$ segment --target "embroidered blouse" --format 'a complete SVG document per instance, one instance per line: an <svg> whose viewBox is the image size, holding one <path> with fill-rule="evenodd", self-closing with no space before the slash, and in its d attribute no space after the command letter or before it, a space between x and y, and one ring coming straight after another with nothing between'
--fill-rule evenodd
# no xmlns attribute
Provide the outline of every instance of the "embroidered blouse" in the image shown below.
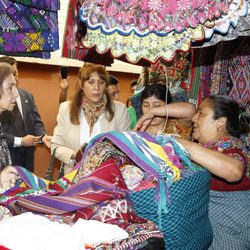
<svg viewBox="0 0 250 250"><path fill-rule="evenodd" d="M238 182L234 183L230 183L216 176L212 177L210 189L217 191L234 191L249 190L250 188L250 178L246 176L247 170L247 151L244 145L240 139L230 136L226 136L224 137L219 139L219 140L206 144L205 147L210 148L210 149L222 152L227 155L234 158L239 160L243 163L244 167L244 174L242 179Z"/></svg>
<svg viewBox="0 0 250 250"><path fill-rule="evenodd" d="M182 138L187 139L191 139L191 134L192 130L191 126L190 128L185 126L179 119L169 118L168 120L167 127L165 131L165 133L170 134L177 134L181 136Z"/></svg>

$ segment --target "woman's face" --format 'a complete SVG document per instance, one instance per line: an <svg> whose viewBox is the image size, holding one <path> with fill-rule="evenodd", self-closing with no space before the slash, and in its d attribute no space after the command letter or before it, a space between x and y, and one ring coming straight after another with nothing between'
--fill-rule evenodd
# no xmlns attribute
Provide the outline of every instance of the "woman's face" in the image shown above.
<svg viewBox="0 0 250 250"><path fill-rule="evenodd" d="M0 99L0 112L2 112L6 110L11 111L12 111L14 107L16 104L16 97L17 99L18 93L16 87L16 82L14 77L12 73L11 75L7 76L3 82L2 87L2 95Z"/></svg>
<svg viewBox="0 0 250 250"><path fill-rule="evenodd" d="M216 120L213 119L214 111L212 110L211 103L208 99L205 99L201 104L198 111L194 116L192 120L193 122L193 138L197 140L202 144L204 144L212 141L216 139L218 134L216 123Z"/></svg>
<svg viewBox="0 0 250 250"><path fill-rule="evenodd" d="M105 90L106 86L106 82L99 77L97 73L98 72L93 72L88 80L84 81L82 85L82 89L87 102L90 104L94 105L99 103L103 97Z"/></svg>
<svg viewBox="0 0 250 250"><path fill-rule="evenodd" d="M144 115L146 113L150 110L157 107L165 106L166 104L165 102L161 100L154 96L152 96L143 100L142 105L142 111ZM161 117L154 117L150 125L155 126L159 125L163 125L165 122L165 118Z"/></svg>

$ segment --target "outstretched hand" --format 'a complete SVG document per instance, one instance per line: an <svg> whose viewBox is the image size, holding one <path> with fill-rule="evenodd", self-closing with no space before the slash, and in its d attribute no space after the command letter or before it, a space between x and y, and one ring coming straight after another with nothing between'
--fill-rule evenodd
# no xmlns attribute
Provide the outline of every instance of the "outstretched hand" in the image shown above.
<svg viewBox="0 0 250 250"><path fill-rule="evenodd" d="M14 186L15 186L17 180L19 179L19 175L16 169L12 166L6 166L0 173L0 187L5 188L3 189L8 189Z"/></svg>

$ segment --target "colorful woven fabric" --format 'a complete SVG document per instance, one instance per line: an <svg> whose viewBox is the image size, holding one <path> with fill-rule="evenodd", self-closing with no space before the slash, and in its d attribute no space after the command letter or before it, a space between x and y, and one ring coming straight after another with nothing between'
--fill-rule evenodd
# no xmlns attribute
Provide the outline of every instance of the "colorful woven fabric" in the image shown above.
<svg viewBox="0 0 250 250"><path fill-rule="evenodd" d="M114 58L119 58L124 55L129 62L134 63L138 63L142 59L154 63L161 58L166 61L172 60L177 50L185 51L185 52L189 50L191 41L201 40L204 38L203 27L200 23L196 28L189 28L181 33L177 33L173 31L166 36L159 36L153 33L143 37L139 37L134 32L127 36L120 35L118 32L108 35L102 33L100 29L92 30L88 28L87 33L82 42L84 47L89 48L95 47L96 51L101 54L105 53L109 50Z"/></svg>
<svg viewBox="0 0 250 250"><path fill-rule="evenodd" d="M212 232L210 223L208 217L209 187L210 185L210 175L208 171L200 169L192 175L178 182L176 182L171 186L169 191L171 195L170 202L167 204L168 208L168 212L159 215L157 205L154 203L155 189L153 188L136 192L130 192L130 197L133 203L135 209L138 215L153 221L159 225L164 234L165 249L174 249L178 250L185 249L189 250L198 249L208 249L208 247L211 243L212 239Z"/></svg>
<svg viewBox="0 0 250 250"><path fill-rule="evenodd" d="M20 187L16 186L8 190L0 196L0 203L10 208L12 213L19 213L23 208L26 210L38 213L60 215L70 212L74 212L84 207L88 207L104 201L116 199L125 197L127 193L127 189L123 179L119 170L112 161L108 162L104 162L102 166L91 175L85 178L83 178L77 183L73 185L64 183L71 180L75 175L76 171L68 174L66 178L62 178L62 180L55 182L51 182L37 177L23 168L17 167L18 172L23 182L19 184ZM67 185L62 186L58 186L63 183ZM26 187L22 187L24 183Z"/></svg>
<svg viewBox="0 0 250 250"><path fill-rule="evenodd" d="M34 8L45 10L58 11L60 7L60 1L58 0L10 0L10 1L31 7L36 7Z"/></svg>
<svg viewBox="0 0 250 250"><path fill-rule="evenodd" d="M250 200L250 190L243 191L239 192L236 191L232 192L224 192L214 191L210 190L209 213L209 219L211 223L213 231L213 241L209 249L209 250L216 249L250 249L250 228L249 224L250 220L250 212L249 208Z"/></svg>
<svg viewBox="0 0 250 250"><path fill-rule="evenodd" d="M35 7L30 7L7 0L0 0L1 20L1 29L10 33L15 32L15 33L22 32L30 32L28 33L46 31L56 32L58 31L57 18L57 11L47 11L38 9Z"/></svg>
<svg viewBox="0 0 250 250"><path fill-rule="evenodd" d="M50 1L44 0L37 3L38 1L21 1L0 0L0 9L1 13L0 18L0 26L1 30L0 35L0 54L19 56L35 56L49 59L50 55L49 53L58 49L59 47L58 21L57 12L59 8L59 2L56 0Z"/></svg>
<svg viewBox="0 0 250 250"><path fill-rule="evenodd" d="M230 3L229 11L226 15L222 15L220 18L216 19L210 23L209 21L204 25L205 39L210 39L215 32L218 32L226 35L230 26L236 27L238 24L239 17L242 17L247 15L248 11L248 0L233 0L231 4Z"/></svg>
<svg viewBox="0 0 250 250"><path fill-rule="evenodd" d="M216 52L214 68L211 77L212 84L211 89L211 93L215 94L228 95L232 97L236 101L250 113L250 104L249 100L250 92L250 76L249 72L250 64L250 39L247 37L242 38L227 42L223 42L218 44ZM230 58L228 55L229 52Z"/></svg>
<svg viewBox="0 0 250 250"><path fill-rule="evenodd" d="M116 32L122 35L129 35L133 32L139 36L146 36L153 31L156 35L165 36L170 32L174 30L180 32L190 27L195 28L207 20L211 20L218 17L223 14L227 14L231 0L223 1L211 0L207 1L189 0L185 1L165 0L155 1L151 0L147 1L136 1L132 0L128 1L115 1L105 0L100 2L99 0L94 0L90 1L84 1L80 9L80 17L83 22L86 22L87 26L92 30L100 28L102 33L107 35Z"/></svg>
<svg viewBox="0 0 250 250"><path fill-rule="evenodd" d="M78 0L70 0L67 16L67 20L65 28L65 34L63 40L63 47L62 56L68 58L81 60L86 62L90 62L104 65L109 66L113 63L113 59L108 52L101 55L96 52L93 48L89 49L83 48L81 43L81 39L85 36L86 32L86 26L80 22L80 18L78 16L78 11L81 5L82 1Z"/></svg>
<svg viewBox="0 0 250 250"><path fill-rule="evenodd" d="M230 136L224 136L210 143L208 143L204 146L213 150L217 151L222 152L227 155L241 161L243 165L243 176L239 182L235 183L231 183L227 182L222 179L215 176L214 175L211 181L211 190L220 191L233 191L250 190L250 178L246 177L247 169L247 156L248 150L239 138L237 138Z"/></svg>
<svg viewBox="0 0 250 250"><path fill-rule="evenodd" d="M193 165L185 153L176 142L172 138L167 135L161 135L154 137L149 134L145 132L127 132L119 133L121 132L112 131L112 132L100 134L93 138L89 143L85 151L82 159L79 164L83 164L86 156L91 149L96 145L104 140L110 140L117 147L126 155L138 166L151 176L156 177L157 181L157 185L155 197L156 197L156 202L158 205L158 213L161 213L162 208L166 213L167 209L167 205L166 204L169 199L168 194L169 188L177 178L175 180L175 172L179 170L175 169L178 168L176 164L170 160L168 156L164 150L164 146L169 142L173 147L175 152L178 156L183 165L187 166L188 170L189 168L191 174L194 170Z"/></svg>
<svg viewBox="0 0 250 250"><path fill-rule="evenodd" d="M222 41L228 41L233 40L239 37L248 36L250 36L250 9L249 2L250 4L249 0L247 4L248 6L248 13L244 16L239 15L237 19L236 18L237 22L235 20L230 23L230 27L229 25L227 32L226 29L222 29L225 31L223 33L215 31L211 37L204 40L204 41L192 43L192 48L195 48L212 46ZM205 33L209 33L210 29L217 29L216 25L215 27L210 28L208 27L204 27L204 30L208 32ZM224 23L222 19L221 21L222 25ZM216 20L215 25L218 24ZM226 19L225 22L226 24Z"/></svg>
<svg viewBox="0 0 250 250"><path fill-rule="evenodd" d="M58 49L58 33L52 33L49 31L44 31L42 32L36 32L32 33L20 32L16 33L4 32L0 33L0 53L15 53L25 55L26 51L28 56L30 52L43 51L49 52Z"/></svg>
<svg viewBox="0 0 250 250"><path fill-rule="evenodd" d="M179 119L173 119L169 118L167 122L166 130L165 133L170 134L176 134L181 136L182 137L180 138L191 139L192 128L188 127L181 123Z"/></svg>

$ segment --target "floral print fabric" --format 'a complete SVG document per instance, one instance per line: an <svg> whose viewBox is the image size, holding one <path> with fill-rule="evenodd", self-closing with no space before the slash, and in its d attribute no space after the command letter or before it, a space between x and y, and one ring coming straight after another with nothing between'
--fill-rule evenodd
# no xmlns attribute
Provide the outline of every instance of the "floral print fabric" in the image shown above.
<svg viewBox="0 0 250 250"><path fill-rule="evenodd" d="M174 30L180 32L189 27L196 28L199 24L203 24L207 20L211 20L227 13L232 0L226 0L222 1L214 0L205 0L201 1L197 0L143 0L139 1L133 0L126 1L122 0L115 1L107 0L102 1L98 0L94 0L90 1L84 1L80 9L80 17L82 21L86 22L90 29L101 28L103 33L108 34L114 33L116 31L121 34L128 35L134 32L141 36L145 36L154 31L158 35L165 35Z"/></svg>
<svg viewBox="0 0 250 250"><path fill-rule="evenodd" d="M188 28L185 32L179 33L171 32L166 36L159 36L153 33L143 37L140 37L134 33L127 36L120 35L118 31L110 35L106 35L101 32L98 29L96 30L87 29L87 35L83 38L82 43L84 47L89 48L95 47L96 51L101 54L105 53L110 50L111 53L114 58L118 58L124 55L129 62L133 63L137 63L142 58L148 61L153 63L161 58L166 61L172 60L177 50L187 51L190 49L190 45L191 41L196 41L204 39L203 26L199 25L195 28Z"/></svg>
<svg viewBox="0 0 250 250"><path fill-rule="evenodd" d="M211 189L217 191L236 191L249 190L250 188L250 179L247 175L247 150L245 146L240 139L230 136L225 136L213 142L205 144L204 146L210 149L221 152L231 157L241 161L243 164L244 170L242 179L240 181L232 183L228 182L223 179L213 176L211 182Z"/></svg>

